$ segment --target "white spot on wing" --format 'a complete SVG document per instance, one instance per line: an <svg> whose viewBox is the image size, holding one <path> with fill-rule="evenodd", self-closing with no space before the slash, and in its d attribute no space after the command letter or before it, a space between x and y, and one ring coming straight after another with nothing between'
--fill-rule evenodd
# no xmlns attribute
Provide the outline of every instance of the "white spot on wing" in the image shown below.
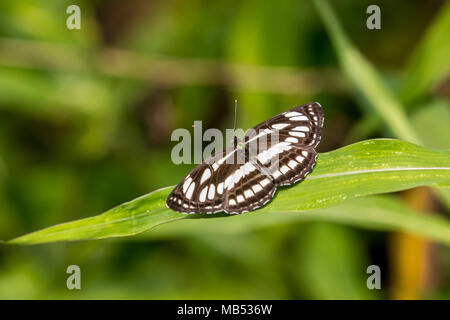
<svg viewBox="0 0 450 320"><path fill-rule="evenodd" d="M308 127L304 126L299 126L295 127L291 130L299 131L308 132L310 131Z"/></svg>
<svg viewBox="0 0 450 320"><path fill-rule="evenodd" d="M190 177L188 177L183 184L182 191L183 189L183 193L186 193L186 191L192 181L192 178Z"/></svg>
<svg viewBox="0 0 450 320"><path fill-rule="evenodd" d="M253 196L254 195L252 191L249 189L248 189L244 191L244 194L246 198L249 198Z"/></svg>
<svg viewBox="0 0 450 320"><path fill-rule="evenodd" d="M290 160L288 164L289 167L293 169L295 169L295 168L298 164L296 161L292 160Z"/></svg>
<svg viewBox="0 0 450 320"><path fill-rule="evenodd" d="M242 169L237 169L234 173L234 178L233 178L235 183L239 182L239 181L242 177L243 176L243 172Z"/></svg>
<svg viewBox="0 0 450 320"><path fill-rule="evenodd" d="M215 192L215 187L212 183L209 188L208 195L208 199L212 200L214 198Z"/></svg>
<svg viewBox="0 0 450 320"><path fill-rule="evenodd" d="M237 201L240 203L245 201L244 197L240 194L237 196Z"/></svg>
<svg viewBox="0 0 450 320"><path fill-rule="evenodd" d="M256 186L255 184L252 188L255 193L257 193L263 190L261 186L258 184Z"/></svg>
<svg viewBox="0 0 450 320"><path fill-rule="evenodd" d="M249 140L246 142L249 143L254 140L257 139L262 136L272 133L272 130L266 128L262 131L260 131L258 135L249 137Z"/></svg>
<svg viewBox="0 0 450 320"><path fill-rule="evenodd" d="M285 173L289 172L289 168L285 165L281 167L280 170L283 174L287 174Z"/></svg>
<svg viewBox="0 0 450 320"><path fill-rule="evenodd" d="M257 155L259 161L263 164L265 164L270 161L269 153L266 151L264 151Z"/></svg>
<svg viewBox="0 0 450 320"><path fill-rule="evenodd" d="M292 136L300 137L304 137L306 136L304 132L299 132L291 131L288 133Z"/></svg>
<svg viewBox="0 0 450 320"><path fill-rule="evenodd" d="M222 194L223 193L224 183L222 182L218 184L217 190L219 194Z"/></svg>
<svg viewBox="0 0 450 320"><path fill-rule="evenodd" d="M293 137L289 137L285 139L285 142L298 143L298 139L297 139Z"/></svg>
<svg viewBox="0 0 450 320"><path fill-rule="evenodd" d="M289 124L283 123L280 123L272 125L273 128L276 129L280 130L288 126L289 126Z"/></svg>
<svg viewBox="0 0 450 320"><path fill-rule="evenodd" d="M308 121L308 118L305 116L298 116L290 118L290 120L297 121Z"/></svg>
<svg viewBox="0 0 450 320"><path fill-rule="evenodd" d="M233 174L231 174L231 175L227 177L224 184L224 188L228 190L231 190L232 189L234 185Z"/></svg>
<svg viewBox="0 0 450 320"><path fill-rule="evenodd" d="M187 197L185 198L191 199L193 192L195 188L196 183L194 182L192 182L192 183L189 187L185 195Z"/></svg>
<svg viewBox="0 0 450 320"><path fill-rule="evenodd" d="M303 114L298 112L292 111L293 112L289 112L285 114L285 117L290 117L299 116L303 116Z"/></svg>
<svg viewBox="0 0 450 320"><path fill-rule="evenodd" d="M281 176L282 175L280 171L278 170L276 170L273 174L274 178L277 178Z"/></svg>
<svg viewBox="0 0 450 320"><path fill-rule="evenodd" d="M264 187L270 183L270 180L267 178L263 180L259 183L263 186Z"/></svg>
<svg viewBox="0 0 450 320"><path fill-rule="evenodd" d="M269 157L269 159L271 159L278 154L291 149L292 148L288 142L281 142L273 146L264 152L268 152L267 157Z"/></svg>
<svg viewBox="0 0 450 320"><path fill-rule="evenodd" d="M257 169L255 167L252 163L249 162L244 165L245 168L248 172L249 173Z"/></svg>
<svg viewBox="0 0 450 320"><path fill-rule="evenodd" d="M200 202L204 202L206 199L206 195L208 187L204 187L199 196L199 200Z"/></svg>
<svg viewBox="0 0 450 320"><path fill-rule="evenodd" d="M206 180L210 178L211 174L211 170L208 168L206 168L203 173L202 175L200 184L201 184L206 181Z"/></svg>

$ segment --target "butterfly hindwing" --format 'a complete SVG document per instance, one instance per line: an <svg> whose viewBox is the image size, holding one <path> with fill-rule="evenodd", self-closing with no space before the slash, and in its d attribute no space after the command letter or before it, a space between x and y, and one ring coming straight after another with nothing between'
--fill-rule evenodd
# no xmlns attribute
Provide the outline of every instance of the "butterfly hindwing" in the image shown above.
<svg viewBox="0 0 450 320"><path fill-rule="evenodd" d="M266 168L273 178L275 183L280 186L293 184L303 179L307 174L311 172L316 161L317 153L313 148L300 148L296 146L290 146L290 149L285 151L279 155L278 161L271 165L269 164Z"/></svg>
<svg viewBox="0 0 450 320"><path fill-rule="evenodd" d="M242 175L242 178L238 179L239 187L228 188L227 190L225 202L225 210L230 213L239 213L251 211L263 206L272 198L276 188L275 184L272 178L261 173L261 171L256 162L249 161L239 167L237 173L233 174L234 182Z"/></svg>

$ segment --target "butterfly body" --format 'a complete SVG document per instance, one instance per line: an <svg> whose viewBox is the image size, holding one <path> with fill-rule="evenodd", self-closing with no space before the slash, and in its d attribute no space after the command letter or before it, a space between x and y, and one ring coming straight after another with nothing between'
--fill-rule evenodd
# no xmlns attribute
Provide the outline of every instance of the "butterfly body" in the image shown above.
<svg viewBox="0 0 450 320"><path fill-rule="evenodd" d="M278 186L291 185L303 179L312 169L316 161L317 154L315 148L320 141L323 122L323 113L320 104L315 102L296 107L279 114L253 127L252 134L246 134L244 141L234 138L234 148L228 148L215 154L193 169L174 189L169 195L166 201L166 206L174 210L185 213L214 213L223 211L232 214L242 213L254 210L263 206L272 199Z"/></svg>

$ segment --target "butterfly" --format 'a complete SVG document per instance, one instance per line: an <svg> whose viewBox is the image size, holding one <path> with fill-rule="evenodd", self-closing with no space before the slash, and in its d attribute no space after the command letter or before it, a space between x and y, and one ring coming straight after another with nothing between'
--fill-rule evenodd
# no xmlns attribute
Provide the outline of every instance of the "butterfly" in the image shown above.
<svg viewBox="0 0 450 320"><path fill-rule="evenodd" d="M324 118L321 105L317 101L289 109L253 127L251 132L257 132L254 136L246 134L242 142L235 136L233 148L228 148L211 156L195 168L175 187L166 200L166 206L173 210L184 213L215 213L223 211L230 214L238 214L255 210L263 206L272 199L278 186L291 185L303 180L307 174L311 172L315 164L317 156L315 148L320 142ZM275 135L278 139L269 139Z"/></svg>

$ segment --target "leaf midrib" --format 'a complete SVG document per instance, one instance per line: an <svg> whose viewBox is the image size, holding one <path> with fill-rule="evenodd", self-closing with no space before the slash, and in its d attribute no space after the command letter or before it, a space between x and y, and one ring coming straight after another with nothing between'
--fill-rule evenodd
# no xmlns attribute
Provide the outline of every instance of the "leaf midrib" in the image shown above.
<svg viewBox="0 0 450 320"><path fill-rule="evenodd" d="M312 175L307 178L309 180L319 179L333 177L351 175L363 174L367 173L380 172L385 172L404 171L408 171L431 170L450 170L450 167L411 167L409 168L404 167L400 168L396 168L372 169L360 170L341 172L332 173L317 175Z"/></svg>

